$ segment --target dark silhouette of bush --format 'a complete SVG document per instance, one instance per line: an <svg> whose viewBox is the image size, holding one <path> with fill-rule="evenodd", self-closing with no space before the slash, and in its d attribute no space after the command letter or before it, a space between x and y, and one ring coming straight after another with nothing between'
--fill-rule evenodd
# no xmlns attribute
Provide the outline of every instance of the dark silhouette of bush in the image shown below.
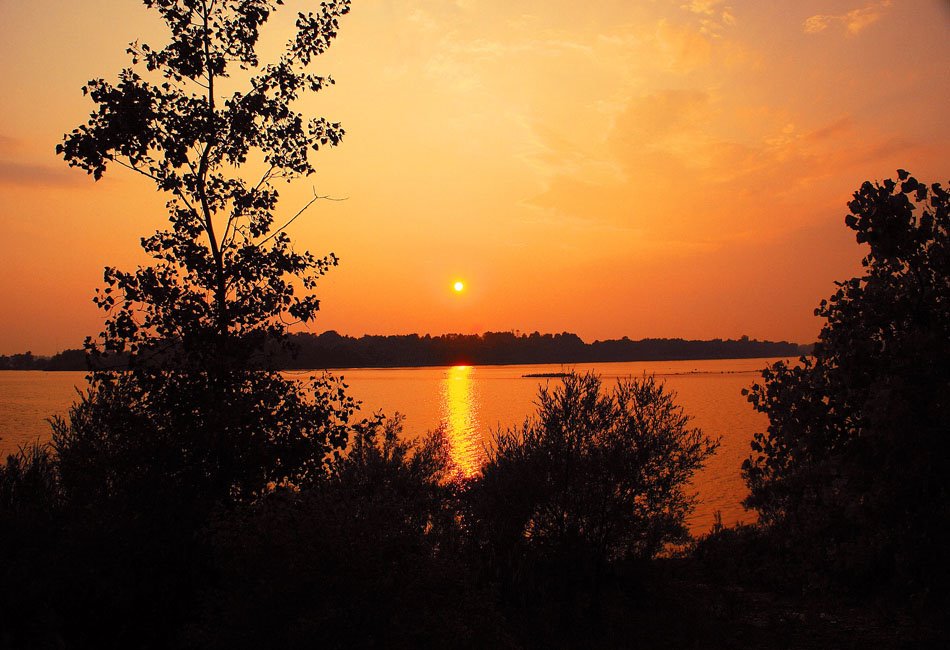
<svg viewBox="0 0 950 650"><path fill-rule="evenodd" d="M377 418L356 426L353 447L333 465L329 474L300 490L280 489L215 522L211 530L214 559L213 581L202 597L201 621L191 628L190 642L201 648L321 647L332 648L390 647L394 648L499 647L507 646L491 592L478 590L456 550L453 492L443 437L439 431L414 444L398 440L400 421Z"/></svg>
<svg viewBox="0 0 950 650"><path fill-rule="evenodd" d="M950 292L950 196L938 183L928 187L901 169L896 180L863 184L850 203L845 225L855 231L858 244L868 244L863 276L840 282L836 293L815 311L826 320L812 357L802 357L798 365L776 364L763 372L763 382L753 386L748 398L755 408L769 416L768 432L755 435L752 455L742 466L750 491L746 504L760 511L760 520L805 583L814 586L830 583L868 594L880 589L946 594L948 571L945 531L950 530Z"/></svg>
<svg viewBox="0 0 950 650"><path fill-rule="evenodd" d="M349 434L348 420L356 404L345 395L342 383L330 377L315 379L304 387L268 372L234 371L223 385L215 385L206 373L140 372L133 373L109 373L98 378L95 388L70 409L67 419L54 418L52 443L63 488L70 503L80 507L106 508L110 511L149 512L154 519L167 506L170 519L191 520L185 513L194 511L196 523L203 521L212 508L251 498L278 483L302 484L325 472L328 451L341 449Z"/></svg>
<svg viewBox="0 0 950 650"><path fill-rule="evenodd" d="M689 537L683 522L692 505L686 483L718 445L689 425L689 420L667 389L652 378L621 380L611 392L603 392L598 376L571 374L553 388L543 387L539 393L537 418L528 421L519 429L497 433L481 477L470 486L464 498L464 524L471 538L473 562L497 582L515 616L537 617L548 624L553 638L562 632L586 628L575 619L576 612L596 615L600 608L600 591L606 573L615 568L645 563L670 544L684 543Z"/></svg>
<svg viewBox="0 0 950 650"><path fill-rule="evenodd" d="M37 648L56 647L61 641L58 635L56 608L51 601L58 588L59 547L63 531L62 503L55 465L47 446L32 445L10 455L0 467L0 607L5 624L0 627L0 648L33 647Z"/></svg>
<svg viewBox="0 0 950 650"><path fill-rule="evenodd" d="M143 636L162 648L193 613L196 587L209 562L210 548L201 535L214 513L224 512L267 491L273 483L305 484L325 472L330 443L339 449L348 436L347 418L354 405L335 380L321 379L304 388L266 372L234 372L227 384L214 386L206 374L155 370L154 376L140 368L134 373L102 373L91 391L70 409L67 419L53 420L53 465L65 517L59 552L70 560L59 580L57 603L71 642L79 639L90 645L137 644Z"/></svg>

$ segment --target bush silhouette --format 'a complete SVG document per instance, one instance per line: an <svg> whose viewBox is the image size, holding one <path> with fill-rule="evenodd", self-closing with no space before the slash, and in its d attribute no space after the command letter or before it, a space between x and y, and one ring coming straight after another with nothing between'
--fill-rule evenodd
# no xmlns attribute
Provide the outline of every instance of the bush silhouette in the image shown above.
<svg viewBox="0 0 950 650"><path fill-rule="evenodd" d="M56 647L58 640L56 607L51 597L61 586L57 569L60 565L58 548L63 534L62 502L55 465L48 446L30 445L9 456L4 464L0 464L0 589L0 609L7 624L0 626L0 647Z"/></svg>
<svg viewBox="0 0 950 650"><path fill-rule="evenodd" d="M928 187L901 169L897 180L863 184L850 203L845 225L855 231L858 243L869 245L863 276L837 283L838 291L815 311L826 320L812 357L803 357L799 365L776 364L763 373L763 383L754 385L748 397L753 406L769 416L768 432L755 435L752 455L742 467L751 492L746 504L759 510L762 522L812 582L833 582L859 590L887 587L918 592L934 589L944 593L947 578L946 531L950 525L950 456L946 432L950 431L950 196L938 183Z"/></svg>
<svg viewBox="0 0 950 650"><path fill-rule="evenodd" d="M213 580L203 596L201 621L191 629L190 640L198 648L312 647L341 648L395 647L408 648L470 647L505 647L500 618L495 611L491 593L478 590L453 544L452 485L444 480L450 475L444 441L439 431L415 444L399 441L400 421L377 418L355 426L354 442L347 454L333 465L329 474L300 491L281 489L214 523L211 534L215 558Z"/></svg>
<svg viewBox="0 0 950 650"><path fill-rule="evenodd" d="M518 616L526 616L525 610L541 611L541 620L557 621L556 630L572 628L575 611L597 614L603 578L611 569L648 561L668 545L689 539L684 520L693 503L686 486L692 475L718 446L696 429L688 428L689 420L667 390L652 377L619 381L612 391L604 392L598 376L570 374L559 385L540 389L537 416L518 429L497 433L481 477L467 490L464 499L464 524L471 540L474 563L495 580Z"/></svg>

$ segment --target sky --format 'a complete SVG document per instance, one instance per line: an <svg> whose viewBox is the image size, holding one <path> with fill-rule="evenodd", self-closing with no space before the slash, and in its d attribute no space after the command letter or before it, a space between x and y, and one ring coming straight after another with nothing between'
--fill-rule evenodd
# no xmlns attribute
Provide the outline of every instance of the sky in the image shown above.
<svg viewBox="0 0 950 650"><path fill-rule="evenodd" d="M862 251L843 222L849 197L866 180L884 180L905 167L922 180L947 182L950 170L950 3L945 0L670 0L356 0L331 50L314 61L313 71L334 76L336 85L297 103L302 113L342 122L347 133L340 147L316 154L317 173L282 189L279 214L291 216L316 192L347 200L318 202L289 229L298 247L339 256L342 263L320 282L321 313L308 329L354 335L502 331L575 332L586 340L623 337L753 338L809 342L822 326L812 310L843 279L859 274ZM133 0L0 0L0 300L0 355L26 351L44 355L75 346L101 329L102 317L90 300L106 265L130 268L144 260L137 241L165 224L164 198L146 181L114 167L99 183L55 157L54 148L94 107L79 91L88 78L113 78L128 61L124 48L135 39L160 45L164 28L158 17ZM294 14L315 3L291 1L264 29L263 61L288 37Z"/></svg>

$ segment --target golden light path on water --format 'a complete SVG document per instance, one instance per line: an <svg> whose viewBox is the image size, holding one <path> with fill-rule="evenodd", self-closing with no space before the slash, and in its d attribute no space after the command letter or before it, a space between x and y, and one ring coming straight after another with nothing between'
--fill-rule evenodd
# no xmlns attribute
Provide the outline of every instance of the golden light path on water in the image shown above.
<svg viewBox="0 0 950 650"><path fill-rule="evenodd" d="M474 378L475 368L470 366L454 366L449 368L442 386L442 398L441 409L442 423L448 442L450 458L462 476L468 479L478 474L484 462L485 453L481 434L479 430L478 403Z"/></svg>
<svg viewBox="0 0 950 650"><path fill-rule="evenodd" d="M561 364L502 366L344 369L334 373L352 386L347 393L363 402L359 418L377 412L405 414L406 424L402 437L412 441L439 427L445 431L451 460L461 476L477 476L485 458L485 445L490 445L493 431L510 429L536 413L537 392L542 386L556 384L555 380L529 376L566 370ZM693 534L707 533L718 510L726 525L754 521L756 516L740 504L749 493L739 469L750 453L749 444L754 433L764 431L769 424L766 416L753 410L740 392L758 379L760 369L780 359L739 359L600 363L577 367L579 371L595 371L609 387L619 378L655 374L677 393L676 402L694 419L691 423L713 438L721 438L722 446L689 483L700 499L688 523ZM0 371L0 460L35 441L49 442L51 430L46 419L53 415L65 416L77 398L76 389L85 387L85 372ZM287 378L305 379L321 370L288 372Z"/></svg>

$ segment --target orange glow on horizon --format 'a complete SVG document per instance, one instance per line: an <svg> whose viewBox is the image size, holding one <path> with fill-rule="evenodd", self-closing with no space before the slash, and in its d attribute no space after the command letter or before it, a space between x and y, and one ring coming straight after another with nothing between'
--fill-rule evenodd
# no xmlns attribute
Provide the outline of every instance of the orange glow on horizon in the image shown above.
<svg viewBox="0 0 950 650"><path fill-rule="evenodd" d="M322 309L308 329L354 335L504 331L574 332L586 341L624 337L740 338L813 342L822 324L812 311L842 280L860 273L864 250L843 223L848 198L866 180L884 180L903 167L923 181L946 183L950 122L943 117L950 89L947 3L840 0L574 3L564 0L531 3L403 0L397 3L361 3L340 22L339 36L309 69L337 83L294 104L304 117L339 121L347 132L340 146L314 154L315 175L281 186L275 223L283 223L317 192L349 200L318 203L287 229L296 249L339 256L340 262L314 289ZM0 107L0 354L53 354L101 331L103 315L90 301L107 265L129 270L148 260L137 245L141 236L168 227L165 197L147 180L113 165L98 184L54 155L52 146L96 109L80 89L92 77L116 80L131 40L163 45L168 37L158 13L124 0L102 0L109 21L81 2L0 2L0 73L10 89ZM261 31L260 60L270 64L287 40L300 0L276 12ZM257 181L253 160L244 171Z"/></svg>

